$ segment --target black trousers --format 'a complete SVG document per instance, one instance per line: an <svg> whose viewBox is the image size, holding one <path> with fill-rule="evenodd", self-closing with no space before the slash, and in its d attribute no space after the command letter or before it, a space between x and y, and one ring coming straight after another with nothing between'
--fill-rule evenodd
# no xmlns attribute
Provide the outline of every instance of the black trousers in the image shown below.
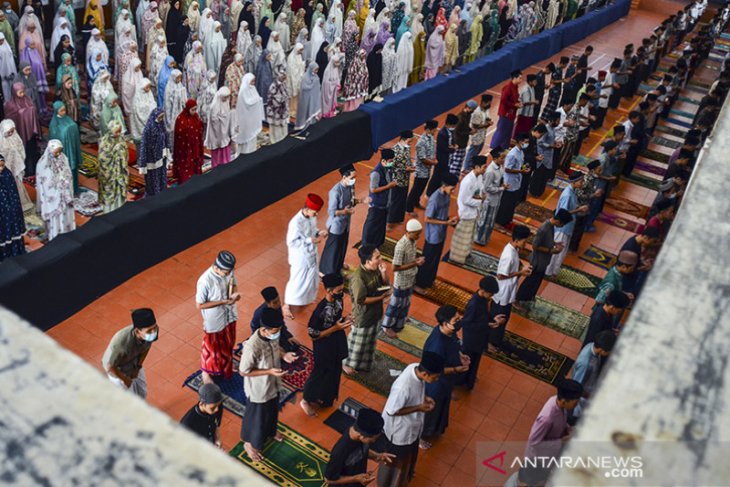
<svg viewBox="0 0 730 487"><path fill-rule="evenodd" d="M439 189L441 185L442 177L442 173L438 172L439 171L434 170L428 183L426 191L426 196L430 197L432 193Z"/></svg>
<svg viewBox="0 0 730 487"><path fill-rule="evenodd" d="M470 352L465 354L470 358L470 362L469 369L465 374L464 379L464 387L469 390L473 389L475 384L482 355L482 352Z"/></svg>
<svg viewBox="0 0 730 487"><path fill-rule="evenodd" d="M519 288L517 294L516 299L521 302L528 301L533 301L536 297L540 286L544 278L546 269L541 271L533 269L532 273L524 279Z"/></svg>
<svg viewBox="0 0 730 487"><path fill-rule="evenodd" d="M435 280L440 262L445 241L438 244L432 244L425 242L423 250L423 256L425 260L424 264L418 268L418 272L416 278L416 286L423 288L430 288Z"/></svg>
<svg viewBox="0 0 730 487"><path fill-rule="evenodd" d="M569 250L573 251L577 251L579 249L580 243L584 233L587 220L587 215L576 215L574 230L569 243Z"/></svg>
<svg viewBox="0 0 730 487"><path fill-rule="evenodd" d="M544 166L538 166L535 170L530 180L529 189L530 194L535 197L539 197L543 195L545 191L546 185L551 176L551 169Z"/></svg>
<svg viewBox="0 0 730 487"><path fill-rule="evenodd" d="M521 194L519 190L514 191L503 191L500 201L500 205L495 219L495 223L505 226L512 222L516 206L520 201Z"/></svg>
<svg viewBox="0 0 730 487"><path fill-rule="evenodd" d="M416 177L407 198L406 207L406 212L410 213L413 212L415 207L420 205L420 199L428 183L429 179L427 178L420 178Z"/></svg>
<svg viewBox="0 0 730 487"><path fill-rule="evenodd" d="M362 235L362 240L363 244L371 244L379 247L384 243L386 235L387 217L388 211L387 207L383 208L370 207L368 210L367 216L363 226Z"/></svg>
<svg viewBox="0 0 730 487"><path fill-rule="evenodd" d="M408 191L408 187L396 186L390 190L390 201L387 218L387 223L401 223L404 221L407 195Z"/></svg>
<svg viewBox="0 0 730 487"><path fill-rule="evenodd" d="M276 397L266 402L260 403L248 402L242 421L241 434L241 439L245 442L250 443L257 450L262 451L267 440L274 437L277 431L279 407L279 398Z"/></svg>
<svg viewBox="0 0 730 487"><path fill-rule="evenodd" d="M340 235L330 233L327 238L321 258L320 267L320 272L325 275L339 273L342 269L344 262L348 244L349 236L349 232L345 232Z"/></svg>
<svg viewBox="0 0 730 487"><path fill-rule="evenodd" d="M503 306L493 301L491 312L494 316L504 314L506 318L505 322L498 327L490 329L489 343L496 347L500 347L502 343L507 324L511 315L512 305L511 303Z"/></svg>

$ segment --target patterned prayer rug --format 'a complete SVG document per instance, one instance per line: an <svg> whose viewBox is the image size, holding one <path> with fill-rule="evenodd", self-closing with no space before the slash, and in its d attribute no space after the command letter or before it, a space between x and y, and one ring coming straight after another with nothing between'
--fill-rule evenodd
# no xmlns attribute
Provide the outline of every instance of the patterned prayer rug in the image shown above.
<svg viewBox="0 0 730 487"><path fill-rule="evenodd" d="M679 126L684 127L688 129L691 129L692 125L691 121L681 120L675 117L668 117L667 116L666 121Z"/></svg>
<svg viewBox="0 0 730 487"><path fill-rule="evenodd" d="M356 374L351 376L347 375L346 377L359 383L372 391L377 393L382 396L387 397L393 383L400 373L408 364L388 355L376 348L372 367L369 372L360 371ZM382 338L383 332L379 331L378 336ZM414 362L420 357L419 353L414 360Z"/></svg>
<svg viewBox="0 0 730 487"><path fill-rule="evenodd" d="M591 245L579 258L585 261L595 265L603 269L608 270L616 263L617 257L615 254Z"/></svg>
<svg viewBox="0 0 730 487"><path fill-rule="evenodd" d="M588 325L589 317L579 312L538 297L533 305L526 314L518 313L516 309L512 311L531 320L569 336L579 336ZM436 304L441 305L447 304L456 307L459 311L463 312L469 299L472 297L473 291L441 278L437 278L432 286L422 297Z"/></svg>
<svg viewBox="0 0 730 487"><path fill-rule="evenodd" d="M671 108L670 113L677 116L687 118L691 120L693 120L696 114L694 113L689 112L677 109L672 109Z"/></svg>
<svg viewBox="0 0 730 487"><path fill-rule="evenodd" d="M593 298L596 296L601 278L564 264L561 268L558 275L551 277L546 276L546 280ZM464 264L456 263L449 260L450 252L444 256L443 261L479 274L484 276L489 275L495 276L499 262L498 258L488 254L473 249L467 258Z"/></svg>
<svg viewBox="0 0 730 487"><path fill-rule="evenodd" d="M648 158L654 160L663 164L668 164L670 156L661 152L650 149L644 149L639 155ZM668 142L673 142L666 139L661 139ZM682 145L681 143L677 143L677 147Z"/></svg>
<svg viewBox="0 0 730 487"><path fill-rule="evenodd" d="M672 140L665 137L659 136L657 135L652 138L651 143L659 146L666 147L672 149L676 149L682 146L682 142L676 140Z"/></svg>
<svg viewBox="0 0 730 487"><path fill-rule="evenodd" d="M649 209L649 207L640 204L628 199L619 197L615 197L606 199L606 205L607 205L617 210L630 215L639 219L646 219Z"/></svg>
<svg viewBox="0 0 730 487"><path fill-rule="evenodd" d="M634 167L636 169L647 173L656 175L661 177L665 174L667 169L664 167L659 167L651 163L639 160L637 160Z"/></svg>
<svg viewBox="0 0 730 487"><path fill-rule="evenodd" d="M37 240L43 243L47 242L47 232L45 224L39 215L36 212L34 207L23 214L26 227L26 231L25 236L33 240Z"/></svg>
<svg viewBox="0 0 730 487"><path fill-rule="evenodd" d="M573 360L564 355L549 349L537 343L505 330L504 339L501 350L495 353L485 352L487 356L549 384L554 384L559 380L565 377L573 364ZM398 348L416 356L420 356L425 342L433 328L427 324L409 317L404 329L395 340L383 335L380 339Z"/></svg>
<svg viewBox="0 0 730 487"><path fill-rule="evenodd" d="M515 210L515 214L519 215L526 219L529 218L537 221L541 223L543 222L552 216L554 212L552 209L537 205L528 201L518 204Z"/></svg>
<svg viewBox="0 0 730 487"><path fill-rule="evenodd" d="M261 462L253 462L245 451L243 442L239 442L228 454L245 464L275 484L288 487L316 487L328 485L325 478L325 470L330 458L329 451L291 428L280 421L277 426L278 432L285 438L281 443L270 439L266 444L261 452L264 458Z"/></svg>
<svg viewBox="0 0 730 487"><path fill-rule="evenodd" d="M678 100L684 102L693 104L698 105L700 104L700 100L686 96L679 95Z"/></svg>
<svg viewBox="0 0 730 487"><path fill-rule="evenodd" d="M74 198L73 203L74 210L83 216L90 217L102 212L102 207L98 201L98 194L97 192L84 187L80 187L79 196Z"/></svg>
<svg viewBox="0 0 730 487"><path fill-rule="evenodd" d="M664 133L678 137L683 139L686 137L687 131L678 128L670 127L666 125L662 124L658 124L655 131Z"/></svg>
<svg viewBox="0 0 730 487"><path fill-rule="evenodd" d="M639 228L643 226L643 225L634 221L628 220L619 216L612 214L600 213L597 218L597 220L633 233L639 233Z"/></svg>
<svg viewBox="0 0 730 487"><path fill-rule="evenodd" d="M624 177L625 181L647 188L653 190L657 191L661 182L660 180L652 177L636 174L634 173L627 177Z"/></svg>

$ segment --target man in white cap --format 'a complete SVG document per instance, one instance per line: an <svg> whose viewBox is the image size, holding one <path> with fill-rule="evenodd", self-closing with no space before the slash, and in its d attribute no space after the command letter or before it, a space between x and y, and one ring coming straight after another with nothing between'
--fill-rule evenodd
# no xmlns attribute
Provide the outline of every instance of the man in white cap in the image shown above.
<svg viewBox="0 0 730 487"><path fill-rule="evenodd" d="M409 311L413 289L418 271L418 267L424 264L426 258L418 257L416 244L421 234L423 228L421 223L415 219L409 219L406 225L406 231L404 235L397 243L394 250L393 265L394 277L393 292L382 323L383 333L392 338L396 338L398 333L403 329Z"/></svg>
<svg viewBox="0 0 730 487"><path fill-rule="evenodd" d="M227 379L233 376L233 349L235 345L237 313L236 304L241 297L237 290L237 282L233 272L236 260L233 254L224 250L219 252L214 264L203 273L197 282L196 291L196 307L202 312L204 332L201 354L201 370L204 383L213 383L212 376L222 376Z"/></svg>

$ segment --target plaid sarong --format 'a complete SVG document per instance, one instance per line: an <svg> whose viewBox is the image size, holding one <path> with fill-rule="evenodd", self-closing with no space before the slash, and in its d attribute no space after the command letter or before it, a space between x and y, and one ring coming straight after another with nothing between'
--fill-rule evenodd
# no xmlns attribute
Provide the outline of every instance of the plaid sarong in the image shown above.
<svg viewBox="0 0 730 487"><path fill-rule="evenodd" d="M461 220L456 226L451 240L451 244L449 260L453 262L463 264L470 253L472 249L472 244L476 223L476 219L471 219L469 220Z"/></svg>
<svg viewBox="0 0 730 487"><path fill-rule="evenodd" d="M410 307L413 288L409 287L404 289L394 288L381 326L384 328L389 328L396 332L400 332L404 327Z"/></svg>
<svg viewBox="0 0 730 487"><path fill-rule="evenodd" d="M349 356L343 362L343 364L356 370L365 372L370 371L372 366L378 330L377 322L366 326L357 326L353 325L352 330L347 338Z"/></svg>
<svg viewBox="0 0 730 487"><path fill-rule="evenodd" d="M450 157L448 168L449 173L457 177L460 176L463 164L466 154L466 148L456 148L452 153Z"/></svg>

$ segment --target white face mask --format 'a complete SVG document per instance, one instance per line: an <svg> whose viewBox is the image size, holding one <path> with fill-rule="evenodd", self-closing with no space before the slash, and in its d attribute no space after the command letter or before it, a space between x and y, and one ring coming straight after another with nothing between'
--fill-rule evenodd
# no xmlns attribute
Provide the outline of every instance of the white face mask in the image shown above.
<svg viewBox="0 0 730 487"><path fill-rule="evenodd" d="M347 181L347 186L351 187L355 185L356 179L355 180L354 178Z"/></svg>
<svg viewBox="0 0 730 487"><path fill-rule="evenodd" d="M158 335L158 333L159 332L155 331L154 332L144 335L144 340L147 342L153 342L157 339Z"/></svg>

